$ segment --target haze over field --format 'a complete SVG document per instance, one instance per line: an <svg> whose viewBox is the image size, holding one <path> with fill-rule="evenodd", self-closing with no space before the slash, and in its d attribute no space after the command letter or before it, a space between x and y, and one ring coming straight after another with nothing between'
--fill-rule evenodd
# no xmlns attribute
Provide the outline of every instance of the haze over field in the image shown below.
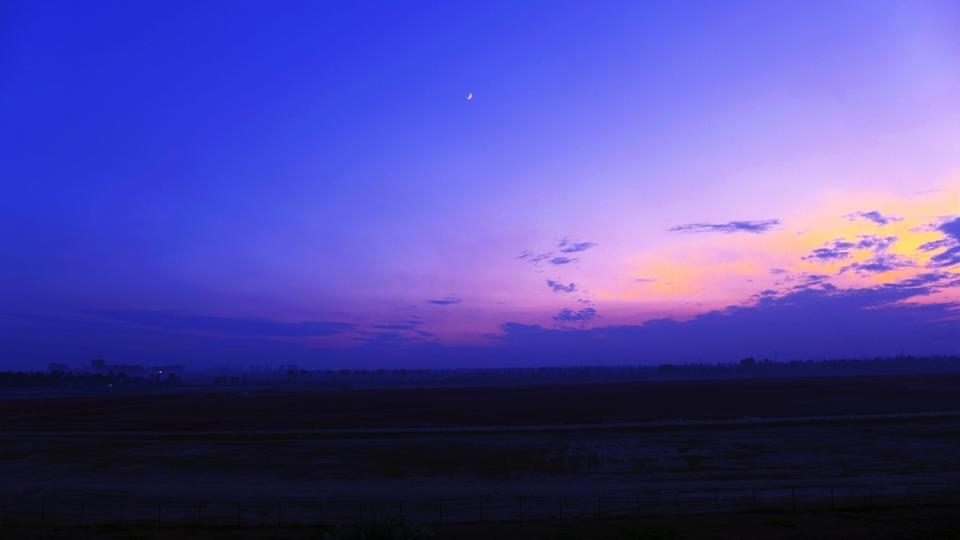
<svg viewBox="0 0 960 540"><path fill-rule="evenodd" d="M960 353L960 5L951 1L853 2L524 2L424 5L289 2L265 15L263 6L119 3L6 2L0 9L0 228L0 361L4 368L30 368L102 357L119 362L186 363L193 366L297 363L309 367L456 367L728 361L750 356L781 359Z"/></svg>

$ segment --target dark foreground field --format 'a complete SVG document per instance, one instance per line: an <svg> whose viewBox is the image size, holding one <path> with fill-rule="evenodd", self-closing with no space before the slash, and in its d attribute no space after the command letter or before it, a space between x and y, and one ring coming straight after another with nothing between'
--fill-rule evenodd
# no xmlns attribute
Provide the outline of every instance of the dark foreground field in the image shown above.
<svg viewBox="0 0 960 540"><path fill-rule="evenodd" d="M898 539L923 540L960 538L960 518L956 507L941 506L903 509L865 509L824 512L769 512L704 514L692 516L664 516L582 521L544 521L525 523L503 523L423 526L415 528L423 540L487 540L494 538L501 540L672 540L701 539L724 540L807 540L811 539L890 540ZM247 527L182 525L159 528L147 525L60 526L48 525L44 527L12 524L0 527L0 537L31 539L138 539L147 540L170 539L203 540L216 539L250 540L265 538L280 540L321 540L332 527Z"/></svg>
<svg viewBox="0 0 960 540"><path fill-rule="evenodd" d="M0 430L78 429L89 430L299 430L345 428L390 428L424 426L476 426L605 423L629 421L737 419L747 416L764 418L944 411L960 409L960 375L937 375L845 377L793 379L666 381L596 384L501 387L294 391L199 391L174 394L107 397L28 398L0 400Z"/></svg>
<svg viewBox="0 0 960 540"><path fill-rule="evenodd" d="M552 538L819 537L799 531L853 529L878 529L888 515L901 515L900 525L935 526L946 518L923 519L924 511L937 516L960 500L960 376L903 376L778 380L677 382L499 388L283 392L189 393L156 396L88 397L0 400L0 498L7 536L18 537L41 525L48 536L84 524L86 533L110 536L151 534L206 535L212 530L310 537L313 525L341 521L356 515L400 514L449 538ZM711 524L744 532L733 536L706 536ZM748 535L747 530L766 530L770 535Z"/></svg>

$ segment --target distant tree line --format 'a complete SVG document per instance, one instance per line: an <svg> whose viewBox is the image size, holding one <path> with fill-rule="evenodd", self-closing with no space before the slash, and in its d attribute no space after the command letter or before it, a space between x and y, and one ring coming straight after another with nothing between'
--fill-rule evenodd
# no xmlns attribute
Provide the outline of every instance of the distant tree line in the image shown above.
<svg viewBox="0 0 960 540"><path fill-rule="evenodd" d="M181 379L178 375L170 373L163 377L130 376L123 372L101 374L97 373L52 371L47 372L5 371L0 371L0 388L35 389L62 388L111 388L171 386L177 386L183 384Z"/></svg>
<svg viewBox="0 0 960 540"><path fill-rule="evenodd" d="M920 357L901 355L892 358L811 360L781 362L750 357L731 363L698 363L633 366L585 366L506 368L420 369L302 369L296 366L282 366L278 368L259 368L226 372L207 372L204 377L195 372L188 384L235 387L256 386L297 386L336 389L391 387L490 386L549 384L567 384L677 380L916 374L960 374L960 356L942 356ZM58 369L47 372L0 371L0 388L17 389L112 389L159 388L185 385L179 374L156 371L132 375L122 372L65 371Z"/></svg>
<svg viewBox="0 0 960 540"><path fill-rule="evenodd" d="M306 370L291 366L269 369L255 369L239 373L216 375L212 380L215 385L236 386L271 384L313 386L347 389L351 388L421 386L471 386L592 383L638 381L752 378L759 377L802 377L923 373L960 373L960 356L913 357L901 356L866 359L809 360L780 362L750 357L731 363L709 363L663 364L651 366L587 366L508 368L420 369L330 369Z"/></svg>

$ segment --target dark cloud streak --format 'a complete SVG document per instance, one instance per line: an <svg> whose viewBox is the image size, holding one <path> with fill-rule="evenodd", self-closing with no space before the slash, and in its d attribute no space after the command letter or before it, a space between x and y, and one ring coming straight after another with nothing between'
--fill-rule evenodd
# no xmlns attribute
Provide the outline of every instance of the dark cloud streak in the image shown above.
<svg viewBox="0 0 960 540"><path fill-rule="evenodd" d="M893 236L881 237L873 235L860 235L856 241L851 241L843 238L834 240L823 247L814 249L811 254L801 258L804 260L811 260L823 262L845 259L850 257L852 251L859 250L873 250L878 257L897 241L897 237Z"/></svg>
<svg viewBox="0 0 960 540"><path fill-rule="evenodd" d="M84 312L122 322L171 331L184 332L208 332L226 335L257 337L313 337L334 335L356 328L350 323L327 321L309 321L287 322L258 318L243 318L202 315L172 311L120 310L91 310Z"/></svg>
<svg viewBox="0 0 960 540"><path fill-rule="evenodd" d="M569 308L564 308L553 317L553 320L559 323L582 323L587 322L597 317L598 314L596 308L588 307L575 311L574 311Z"/></svg>
<svg viewBox="0 0 960 540"><path fill-rule="evenodd" d="M546 280L546 284L553 292L558 293L571 293L576 291L577 287L575 283L564 284L564 283L552 280Z"/></svg>
<svg viewBox="0 0 960 540"><path fill-rule="evenodd" d="M448 296L443 298L437 299L430 299L426 302L433 304L438 305L452 305L462 303L463 300L461 298L453 296Z"/></svg>
<svg viewBox="0 0 960 540"><path fill-rule="evenodd" d="M580 242L570 243L564 239L558 246L560 248L560 252L565 253L573 253L582 252L594 247L598 245L593 242Z"/></svg>
<svg viewBox="0 0 960 540"><path fill-rule="evenodd" d="M757 234L771 231L781 223L778 219L768 219L770 220L746 221L732 221L720 224L698 223L685 224L672 227L668 230L672 232L695 233L724 233L728 234L732 233L743 232Z"/></svg>
<svg viewBox="0 0 960 540"><path fill-rule="evenodd" d="M853 221L860 219L864 219L881 226L894 222L902 221L903 218L897 216L885 215L878 211L874 210L872 211L862 211L849 214L845 216L848 220Z"/></svg>

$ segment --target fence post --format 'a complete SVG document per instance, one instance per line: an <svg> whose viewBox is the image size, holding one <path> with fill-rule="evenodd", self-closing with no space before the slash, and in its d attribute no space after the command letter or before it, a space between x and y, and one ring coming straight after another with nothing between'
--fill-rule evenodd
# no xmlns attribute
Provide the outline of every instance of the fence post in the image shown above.
<svg viewBox="0 0 960 540"><path fill-rule="evenodd" d="M159 528L161 525L161 505L159 502L157 505L157 527Z"/></svg>
<svg viewBox="0 0 960 540"><path fill-rule="evenodd" d="M677 490L675 496L675 509L676 513L680 513L680 492L681 491Z"/></svg>
<svg viewBox="0 0 960 540"><path fill-rule="evenodd" d="M796 490L795 488L791 488L792 511L795 512L797 511L796 496Z"/></svg>
<svg viewBox="0 0 960 540"><path fill-rule="evenodd" d="M872 508L874 505L873 490L872 486L868 486L868 507Z"/></svg>
<svg viewBox="0 0 960 540"><path fill-rule="evenodd" d="M831 510L835 510L835 488L831 486L830 491Z"/></svg>
<svg viewBox="0 0 960 540"><path fill-rule="evenodd" d="M914 506L914 502L912 492L912 487L908 486L908 502L910 506Z"/></svg>
<svg viewBox="0 0 960 540"><path fill-rule="evenodd" d="M597 520L601 519L601 498L599 494L596 499L596 518Z"/></svg>
<svg viewBox="0 0 960 540"><path fill-rule="evenodd" d="M715 489L714 497L715 507L715 513L720 511L719 510L719 490Z"/></svg>
<svg viewBox="0 0 960 540"><path fill-rule="evenodd" d="M238 502L237 507L237 526L240 527L242 522L242 504Z"/></svg>
<svg viewBox="0 0 960 540"><path fill-rule="evenodd" d="M637 516L641 516L642 514L640 496L638 493L636 496L636 508Z"/></svg>
<svg viewBox="0 0 960 540"><path fill-rule="evenodd" d="M758 504L757 489L753 487L752 493L754 511L758 509Z"/></svg>
<svg viewBox="0 0 960 540"><path fill-rule="evenodd" d="M122 500L120 503L119 520L119 522L122 523L124 522L125 504Z"/></svg>
<svg viewBox="0 0 960 540"><path fill-rule="evenodd" d="M283 511L282 503L278 503L277 512L277 526L280 527L282 523L282 509Z"/></svg>

